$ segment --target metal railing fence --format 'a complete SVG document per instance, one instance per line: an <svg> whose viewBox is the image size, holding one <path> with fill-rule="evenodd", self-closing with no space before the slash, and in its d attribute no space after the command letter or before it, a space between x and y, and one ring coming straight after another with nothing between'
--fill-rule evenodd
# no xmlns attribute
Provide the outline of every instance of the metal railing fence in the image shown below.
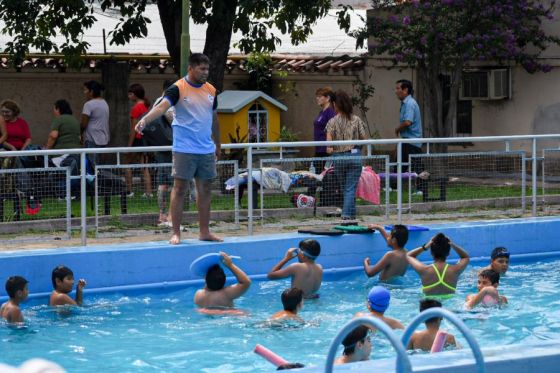
<svg viewBox="0 0 560 373"><path fill-rule="evenodd" d="M557 202L549 194L560 194L560 188L548 187L556 178L556 168L554 164L559 158L560 148L551 148L549 143L560 143L560 134L481 137L469 137L468 141L481 147L487 143L501 144L497 152L496 145L487 151L434 153L435 144L447 144L464 143L466 138L392 139L329 142L328 145L353 145L365 149L362 159L366 165L369 161L377 174L385 174L380 193L384 192L385 199L380 198L387 219L391 211L396 211L395 222L401 223L404 211L412 212L416 204L426 202L412 194L415 190L412 177L407 177L407 171L414 159L420 159L434 169L426 171L431 175L443 175L439 181L434 177L431 183L437 185L447 183L447 198L442 198L449 203L450 189L450 180L454 178L471 178L470 183L463 187L463 196L452 198L467 200L478 197L475 189L481 189L481 179L501 180L509 188L507 196L519 201L521 212L525 211L527 201L531 204L531 215L536 216L539 203ZM6 224L5 213L10 207L15 208L16 202L11 201L22 197L16 190L7 191L8 179L14 179L17 174L30 173L42 173L43 187L57 198L57 203L63 205L66 233L70 235L72 215L79 216L79 228L82 245L87 244L87 227L94 228L97 234L100 223L100 199L104 199L105 204L114 202L110 197L120 197L121 214L130 210L126 197L129 192L124 185L124 170L128 169L133 172L146 169L153 171L163 167L170 167L170 163L125 164L122 157L124 153L142 152L152 154L156 152L169 152L171 147L118 148L12 151L0 152L0 159L36 156L43 167L37 167L26 169L0 168L0 205L2 224ZM218 162L219 176L212 187L214 196L213 209L225 208L231 210L236 224L240 222L239 173L244 170L250 176L257 168L262 174L262 168L272 165L291 166L309 171L308 162L328 161L328 159L310 158L288 158L286 152L293 156L293 149L313 148L328 143L310 141L249 144L223 144L222 149L243 154L244 161L228 160ZM50 157L58 156L62 153L75 155L79 161L78 173L72 175L69 167L54 167L49 162ZM85 159L92 153L99 154L113 154L115 161L111 164L96 165L94 175L88 174ZM402 144L423 142L426 153L412 156L408 159L402 159ZM247 235L253 235L255 198L247 198ZM267 204L272 207L280 199L264 199L269 194L275 198L279 196L259 188L261 206L259 214L262 218ZM157 210L153 199L137 209L156 215ZM257 155L264 150L277 150L278 157L258 160ZM487 193L486 199L498 199L507 188L499 188L491 184L488 189L495 189L496 194ZM391 162L388 152L375 150L384 146L396 147L396 156ZM254 187L253 177L247 177L245 188L251 196ZM225 190L224 181L232 178L234 186L232 190ZM115 198L115 208L111 208L111 215L119 216L119 204ZM93 215L87 206L87 196L93 199ZM542 199L537 200L540 179ZM115 177L102 176L102 171L112 173ZM46 196L42 204L54 202ZM95 219L88 224L88 216ZM538 169L542 174L542 180L538 176ZM403 196L408 198L407 203L403 202ZM48 185L56 180L57 184Z"/></svg>

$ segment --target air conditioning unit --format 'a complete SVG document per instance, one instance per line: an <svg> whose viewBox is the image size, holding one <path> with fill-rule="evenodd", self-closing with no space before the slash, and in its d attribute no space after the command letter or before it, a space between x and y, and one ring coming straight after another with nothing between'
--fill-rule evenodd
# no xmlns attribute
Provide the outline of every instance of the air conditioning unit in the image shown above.
<svg viewBox="0 0 560 373"><path fill-rule="evenodd" d="M462 77L460 91L460 100L496 100L507 99L511 97L510 91L511 83L509 69L493 69L489 70L476 70L464 71Z"/></svg>

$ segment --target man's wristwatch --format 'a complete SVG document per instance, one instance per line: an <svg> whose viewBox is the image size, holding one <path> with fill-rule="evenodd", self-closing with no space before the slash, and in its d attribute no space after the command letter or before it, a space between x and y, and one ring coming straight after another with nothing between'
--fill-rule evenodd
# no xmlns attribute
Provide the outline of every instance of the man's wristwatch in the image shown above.
<svg viewBox="0 0 560 373"><path fill-rule="evenodd" d="M421 248L422 248L423 251L427 251L428 248L424 245L426 244L422 244Z"/></svg>

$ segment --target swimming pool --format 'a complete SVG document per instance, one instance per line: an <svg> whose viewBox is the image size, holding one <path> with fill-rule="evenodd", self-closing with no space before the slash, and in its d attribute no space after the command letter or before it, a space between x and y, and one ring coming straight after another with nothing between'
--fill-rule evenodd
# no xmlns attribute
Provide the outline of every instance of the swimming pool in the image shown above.
<svg viewBox="0 0 560 373"><path fill-rule="evenodd" d="M87 307L70 313L59 313L45 306L46 298L33 299L25 308L29 327L23 330L0 328L1 362L19 364L29 356L41 357L57 362L73 373L82 369L111 372L140 371L169 371L180 370L214 372L271 371L272 365L251 352L256 343L263 344L290 361L297 361L310 365L323 365L330 342L339 330L356 312L365 311L364 300L368 289L375 281L366 281L363 273L355 272L342 275L328 276L323 286L321 300L307 301L301 316L308 322L302 327L272 328L264 321L280 306L279 293L289 284L285 281L269 282L257 281L249 292L237 303L240 308L251 311L248 317L210 317L198 314L192 307L192 299L196 286L165 291L140 291L93 295L86 297ZM502 292L510 297L510 305L503 309L476 309L470 312L462 310L465 295L475 291L475 268L469 267L458 289L458 296L446 302L445 306L458 314L472 330L481 346L505 345L545 340L560 339L560 301L549 303L549 298L560 299L560 259L515 264L501 286ZM387 315L401 319L405 323L416 315L419 297L417 276L409 271L401 285L391 287L392 301ZM394 356L392 347L382 336L375 338L372 359ZM550 275L545 280L539 276L545 268ZM457 334L459 342L466 347L466 342ZM542 288L541 292L533 294L532 288Z"/></svg>
<svg viewBox="0 0 560 373"><path fill-rule="evenodd" d="M323 249L320 262L329 270L320 301L307 301L302 316L309 322L304 328L270 329L261 323L280 307L279 295L288 282L257 281L237 305L252 312L249 318L214 318L200 315L193 311L192 296L198 284L187 272L188 263L203 252L223 250L243 256L242 267L257 278L274 264L289 246L295 245L303 237L296 235L277 235L231 240L225 244L191 243L172 248L160 243L145 244L140 247L82 248L0 254L1 279L17 272L29 279L31 292L39 294L24 308L30 324L27 330L0 329L0 362L17 364L31 356L44 357L59 363L71 371L161 371L270 371L272 366L251 352L256 343L263 344L290 361L323 365L329 344L342 325L358 311L364 310L365 294L375 281L354 270L366 255L377 259L386 249L379 236L358 235L337 237L320 237ZM503 310L462 311L464 294L474 291L475 273L469 267L459 285L460 296L445 305L456 312L472 329L481 345L507 345L520 342L560 340L558 281L559 263L554 257L558 254L549 246L560 230L560 221L555 219L522 220L471 223L458 226L434 225L431 230L444 231L476 257L487 256L492 247L502 244L511 249L514 264L510 273L502 282L501 290L510 300L510 306ZM86 294L87 307L71 315L60 315L42 305L46 300L39 295L50 290L50 270L60 262L69 265L78 277L87 277L90 287L103 290ZM416 314L419 283L415 274L407 273L404 285L392 289L393 300L387 314L407 322ZM394 355L388 343L381 338L375 340L373 358ZM411 235L410 248L426 240L435 232L419 232ZM529 265L521 253L534 252L546 252ZM532 276L533 268L537 275L546 269L547 276ZM485 335L501 332L494 340ZM475 261L471 267L486 264Z"/></svg>

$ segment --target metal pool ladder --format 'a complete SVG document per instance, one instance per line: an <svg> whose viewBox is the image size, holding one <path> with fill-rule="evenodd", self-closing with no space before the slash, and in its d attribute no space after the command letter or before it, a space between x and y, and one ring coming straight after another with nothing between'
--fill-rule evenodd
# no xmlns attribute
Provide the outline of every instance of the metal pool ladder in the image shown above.
<svg viewBox="0 0 560 373"><path fill-rule="evenodd" d="M423 322L428 319L435 317L442 317L447 319L459 329L467 341L473 353L476 363L477 373L486 373L484 358L479 346L472 333L464 323L464 322L451 312L442 308L431 308L424 311L414 318L404 332L400 341L398 337L389 326L379 319L372 317L362 317L354 319L347 323L340 331L331 343L325 365L325 373L332 373L334 360L338 347L347 334L356 327L363 324L374 327L384 334L396 350L397 356L396 373L411 373L412 369L408 354L406 352L406 346L415 329Z"/></svg>

